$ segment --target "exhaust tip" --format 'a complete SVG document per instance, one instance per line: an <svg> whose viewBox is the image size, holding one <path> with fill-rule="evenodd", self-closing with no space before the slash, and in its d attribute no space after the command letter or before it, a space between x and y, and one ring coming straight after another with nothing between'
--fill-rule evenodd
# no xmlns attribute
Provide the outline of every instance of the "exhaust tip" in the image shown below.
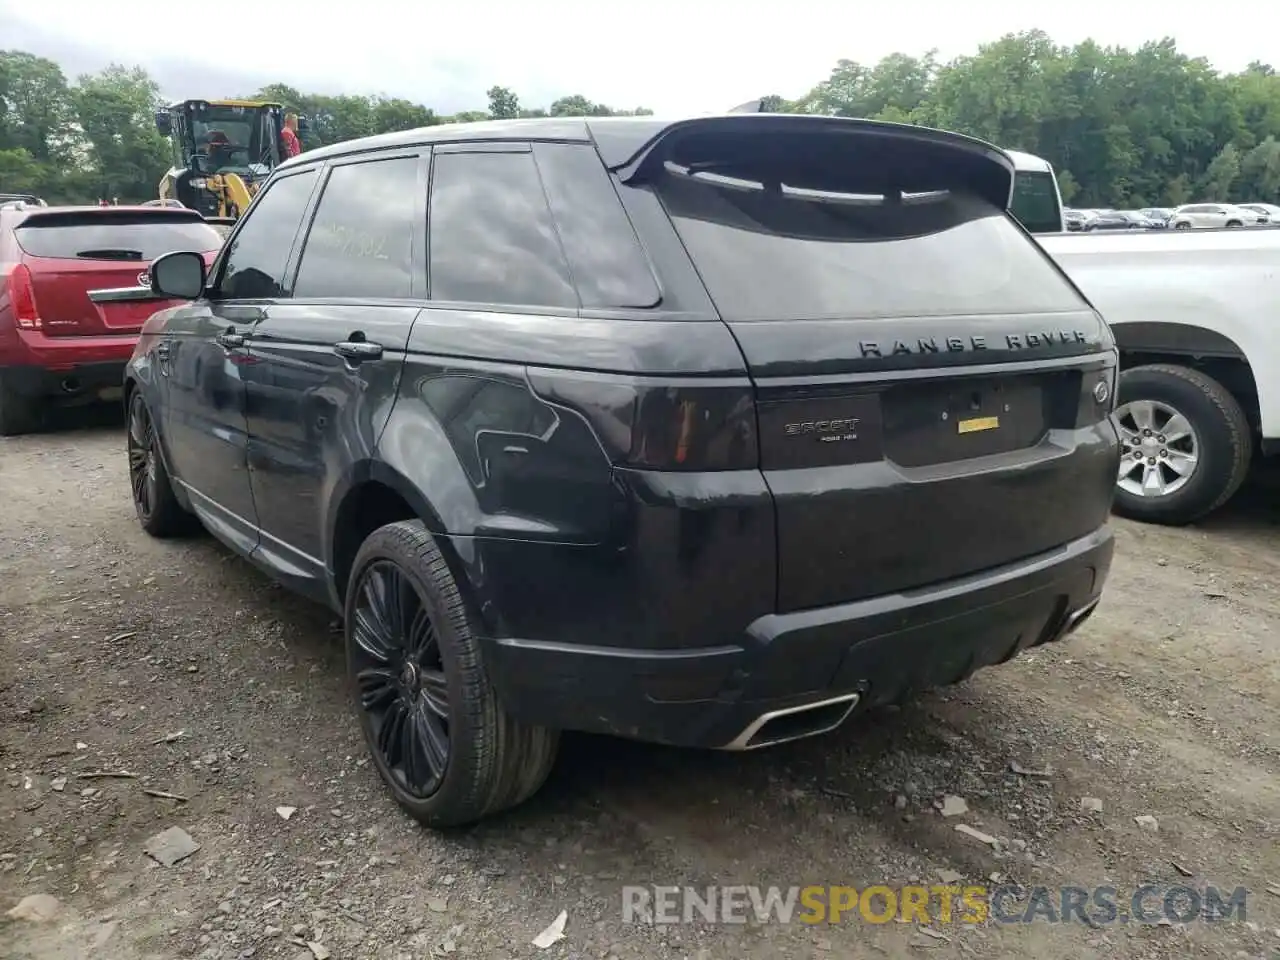
<svg viewBox="0 0 1280 960"><path fill-rule="evenodd" d="M82 389L82 385L78 378L72 377L68 377L61 382L61 388L65 393L72 394L79 393Z"/></svg>
<svg viewBox="0 0 1280 960"><path fill-rule="evenodd" d="M1059 635L1059 639L1064 639L1079 629L1091 616L1096 610L1101 598L1095 598L1091 602L1075 611L1068 616Z"/></svg>
<svg viewBox="0 0 1280 960"><path fill-rule="evenodd" d="M732 741L722 749L730 751L745 751L784 743L830 732L841 726L862 698L862 693L852 693L815 702L763 713L754 720Z"/></svg>

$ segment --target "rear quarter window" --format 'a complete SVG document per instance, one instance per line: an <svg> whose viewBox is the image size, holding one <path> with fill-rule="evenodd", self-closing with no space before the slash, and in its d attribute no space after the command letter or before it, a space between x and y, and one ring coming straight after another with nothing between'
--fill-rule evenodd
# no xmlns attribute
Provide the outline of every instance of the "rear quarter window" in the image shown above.
<svg viewBox="0 0 1280 960"><path fill-rule="evenodd" d="M946 190L892 197L812 191L782 183L767 192L760 183L672 171L656 180L655 187L721 315L728 320L915 317L1021 313L1040 314L1083 309L1087 305L1030 238L1021 233L1003 210L973 195Z"/></svg>
<svg viewBox="0 0 1280 960"><path fill-rule="evenodd" d="M645 253L600 158L592 144L539 143L534 146L535 158L573 281L584 308L648 308L656 305L663 296Z"/></svg>
<svg viewBox="0 0 1280 960"><path fill-rule="evenodd" d="M150 215L129 217L90 215L78 218L33 216L20 223L15 230L15 240L26 254L39 258L126 261L151 261L168 252L177 251L205 252L218 250L222 243L222 236L210 224L187 218L179 219Z"/></svg>

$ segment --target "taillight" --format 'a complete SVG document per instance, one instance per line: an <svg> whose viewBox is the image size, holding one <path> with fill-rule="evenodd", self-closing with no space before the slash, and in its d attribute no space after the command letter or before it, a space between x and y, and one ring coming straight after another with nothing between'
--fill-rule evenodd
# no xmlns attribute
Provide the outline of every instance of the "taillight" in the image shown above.
<svg viewBox="0 0 1280 960"><path fill-rule="evenodd" d="M25 264L18 264L9 275L7 287L9 299L13 306L17 326L22 329L35 330L41 328L41 322L38 314L30 270Z"/></svg>
<svg viewBox="0 0 1280 960"><path fill-rule="evenodd" d="M664 383L623 377L617 378L543 372L529 375L532 388L541 399L583 418L613 464L644 469L680 471L716 471L758 468L759 460L754 394L749 382L726 381L710 384L689 381Z"/></svg>

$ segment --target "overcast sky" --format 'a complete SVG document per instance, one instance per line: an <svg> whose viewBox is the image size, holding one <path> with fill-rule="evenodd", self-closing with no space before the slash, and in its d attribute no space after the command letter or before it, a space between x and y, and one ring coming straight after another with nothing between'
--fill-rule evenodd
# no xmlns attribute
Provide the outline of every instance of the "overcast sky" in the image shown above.
<svg viewBox="0 0 1280 960"><path fill-rule="evenodd" d="M1188 0L1043 0L958 2L954 0L790 0L768 3L757 0L647 0L622 4L591 0L361 0L354 4L268 0L200 7L150 0L110 3L91 0L0 0L0 48L23 49L57 60L72 77L116 61L145 66L162 84L165 94L177 98L246 94L275 79L314 92L401 96L445 112L485 107L485 90L495 84L513 88L525 106L544 106L559 96L576 93L617 108L647 106L661 113L714 112L769 93L796 97L824 78L840 57L870 63L895 50L915 54L937 47L943 59L974 52L979 44L1009 32L1039 27L1063 44L1092 37L1102 43L1132 46L1169 34L1191 55L1204 56L1220 69L1236 71L1255 59L1280 65L1280 15L1267 15L1268 0L1217 0L1210 9ZM237 37L242 46L217 46L221 36ZM243 29L236 23L236 10L244 11Z"/></svg>

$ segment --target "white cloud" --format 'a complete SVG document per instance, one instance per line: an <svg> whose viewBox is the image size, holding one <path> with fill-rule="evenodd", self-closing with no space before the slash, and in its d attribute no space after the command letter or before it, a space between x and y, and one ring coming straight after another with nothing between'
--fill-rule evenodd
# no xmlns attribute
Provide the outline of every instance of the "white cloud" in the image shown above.
<svg viewBox="0 0 1280 960"><path fill-rule="evenodd" d="M17 23L65 46L93 50L96 58L142 64L160 75L203 76L281 79L305 90L399 95L444 110L484 107L486 89L495 83L515 89L526 106L544 105L555 97L576 92L617 107L649 106L662 113L715 111L767 93L797 96L825 77L840 57L871 63L894 50L918 54L934 46L944 58L974 52L978 44L1006 33L1039 27L1063 44L1087 38L1130 47L1171 34L1186 53L1205 56L1221 69L1238 70L1252 60L1278 61L1275 31L1261 29L1266 3L1220 0L1206 18L1203 5L1180 0L1076 0L1072 3L992 0L967 5L950 0L850 3L839 0L683 0L656 0L627 4L562 0L478 0L425 4L418 0L364 0L354 5L256 2L245 13L246 29L219 30L218 21L158 0L133 0L124 6L76 0L0 0L0 22ZM182 97L249 91L165 90ZM220 33L237 38L233 45L220 43ZM4 46L22 46L7 37Z"/></svg>

